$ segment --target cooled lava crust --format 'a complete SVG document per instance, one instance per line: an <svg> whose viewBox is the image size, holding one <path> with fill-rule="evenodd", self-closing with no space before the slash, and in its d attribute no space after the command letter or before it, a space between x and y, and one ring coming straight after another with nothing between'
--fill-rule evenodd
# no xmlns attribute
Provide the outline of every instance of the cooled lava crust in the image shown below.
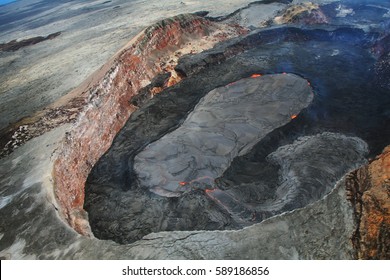
<svg viewBox="0 0 390 280"><path fill-rule="evenodd" d="M314 28L285 27L262 29L219 45L201 54L183 57L175 69L186 78L180 83L163 91L152 99L136 100L139 107L116 137L111 147L92 169L86 184L85 206L94 235L102 239L111 239L120 243L134 242L151 232L179 230L207 230L238 229L281 213L303 207L323 197L345 173L364 163L367 155L380 152L390 139L389 118L390 98L388 86L380 82L383 74L377 71L377 60L372 53L372 47L384 35L378 31L366 32L358 28L321 26Z"/></svg>

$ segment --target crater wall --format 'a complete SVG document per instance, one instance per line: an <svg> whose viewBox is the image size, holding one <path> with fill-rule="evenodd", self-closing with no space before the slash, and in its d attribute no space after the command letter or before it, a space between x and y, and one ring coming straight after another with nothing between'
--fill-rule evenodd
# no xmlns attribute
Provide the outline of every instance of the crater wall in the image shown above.
<svg viewBox="0 0 390 280"><path fill-rule="evenodd" d="M84 234L90 234L83 207L84 199L84 186L87 176L98 159L109 147L114 137L137 107L130 103L130 99L136 95L140 89L148 85L156 75L163 72L161 65L161 58L169 55L179 49L192 40L199 39L216 31L217 27L207 20L203 18L191 15L181 15L161 22L148 28L135 38L112 59L71 95L82 95L85 100L85 105L72 131L68 132L55 162L53 170L53 177L55 181L55 193L64 217L77 232ZM170 79L170 85L175 84Z"/></svg>

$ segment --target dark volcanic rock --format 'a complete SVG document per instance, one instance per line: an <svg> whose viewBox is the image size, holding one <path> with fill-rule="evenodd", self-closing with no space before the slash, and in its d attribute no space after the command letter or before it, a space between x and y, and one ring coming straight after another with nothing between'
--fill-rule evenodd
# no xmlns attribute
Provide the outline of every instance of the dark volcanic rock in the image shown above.
<svg viewBox="0 0 390 280"><path fill-rule="evenodd" d="M179 181L184 180L202 181L208 173L213 181L239 152L249 149L257 137L261 138L270 130L289 121L291 115L299 113L299 109L308 105L312 97L306 81L293 75L271 75L268 77L242 80L233 85L212 91L199 103L205 85L198 83L194 84L188 79L190 86L168 90L160 94L131 116L127 124L118 135L109 151L102 158L99 164L94 167L88 179L86 192L87 196L85 208L88 212L94 235L103 239L112 239L121 243L132 242L151 232L163 231L204 229L208 230L238 228L247 223L251 216L236 220L229 209L216 196L194 182L180 186ZM215 114L214 120L222 123L211 125L212 118L205 119L209 126L200 124L194 124L194 131L180 131L181 128L171 134L174 140L166 140L173 149L145 147L148 143L158 139L177 125L191 124L202 119L198 113L207 113L207 105L211 114ZM147 165L144 171L144 161L141 157L152 157L153 149L158 160ZM181 119L197 104L198 109L182 124ZM252 136L246 125L244 130L239 129L246 120L254 126ZM202 143L220 145L215 151L211 146L203 151ZM148 172L152 177L149 181L140 177L141 172ZM181 141L175 134L180 134L185 138L189 137L189 142ZM172 168L189 170L176 174L177 178L172 178L176 173ZM251 106L243 102L241 106L236 103L244 99L255 106ZM176 150L187 151L188 155L181 153L175 155ZM222 140L225 136L227 140L226 146ZM150 180L158 182L150 186ZM138 154L144 149L146 155ZM200 147L192 147L196 142ZM159 157L169 156L168 160ZM225 117L217 116L225 113ZM140 157L134 162L136 155ZM115 211L107 210L115 207ZM204 133L200 130L205 126ZM162 149L161 155L157 154ZM166 181L165 186L161 181Z"/></svg>
<svg viewBox="0 0 390 280"><path fill-rule="evenodd" d="M377 154L385 147L390 136L388 107L390 103L390 97L387 90L377 83L378 74L375 70L376 59L372 57L370 49L380 34L375 33L366 33L362 30L351 28L342 28L334 30L315 29L311 30L292 28L273 28L251 34L241 40L231 41L230 44L224 43L214 49L192 57L184 57L176 68L188 75L194 75L206 67L222 63L231 71L239 72L244 71L259 73L292 72L304 77L309 80L315 91L314 103L291 123L271 133L265 140L264 147L275 150L280 143L291 143L291 137L324 131L331 131L356 134L370 144L370 154ZM383 137L378 137L377 131L383 133Z"/></svg>
<svg viewBox="0 0 390 280"><path fill-rule="evenodd" d="M378 84L379 84L385 88L390 89L390 82L389 78L390 74L390 35L387 35L382 38L376 42L372 49L373 53L379 57L377 62L375 66L375 68L377 75L377 80Z"/></svg>
<svg viewBox="0 0 390 280"><path fill-rule="evenodd" d="M162 196L178 196L192 185L185 183L207 179L212 181L221 175L235 157L246 153L256 143L273 129L289 122L292 116L298 114L299 110L307 106L314 97L306 80L293 75L268 75L261 77L243 79L222 87L213 90L200 100L194 109L179 128L147 146L135 157L134 168L141 185Z"/></svg>
<svg viewBox="0 0 390 280"><path fill-rule="evenodd" d="M109 186L91 186L90 192L93 193L85 206L89 213L90 222L97 226L92 230L95 236L102 239L110 239L123 244L129 243L138 240L152 232L183 230L209 230L230 229L239 228L235 221L225 212L201 190L189 192L178 198L173 198L167 199L141 190L124 192ZM109 210L115 205L115 211ZM102 199L102 197L109 197L112 199Z"/></svg>
<svg viewBox="0 0 390 280"><path fill-rule="evenodd" d="M258 146L246 155L236 158L230 167L218 181L218 186L229 193L243 204L251 205L255 213L253 220L260 221L271 216L305 206L318 200L331 191L336 182L349 170L364 163L364 157L367 153L367 146L361 139L349 137L331 133L323 133L315 136L308 136L300 138L292 144L280 147L261 161L262 157L256 156Z"/></svg>
<svg viewBox="0 0 390 280"><path fill-rule="evenodd" d="M50 40L55 38L61 34L61 32L57 32L55 33L49 34L49 35L45 37L41 36L25 39L19 41L15 40L13 40L7 43L1 44L0 45L0 51L16 51L21 48L39 43L46 40Z"/></svg>
<svg viewBox="0 0 390 280"><path fill-rule="evenodd" d="M367 33L360 29L344 28L334 30L318 29L309 30L290 27L268 29L221 44L213 49L194 56L183 57L176 69L187 78L175 86L161 93L132 115L125 127L119 134L107 154L102 157L92 171L87 181L85 206L89 214L93 232L100 238L116 240L122 242L135 240L122 230L128 221L116 209L115 197L128 197L128 204L144 183L138 178L143 168L134 169L134 158L146 147L183 124L184 120L205 94L214 89L255 73L294 72L308 79L315 92L313 103L287 124L273 130L261 140L247 155L243 155L232 163L233 174L244 174L231 187L219 181L220 189L206 188L207 196L218 204L225 218L218 226L232 226L236 222L236 226L244 226L282 212L305 206L327 194L335 183L344 173L362 163L366 150L364 142L338 136L318 136L307 142L309 150L297 149L295 155L288 156L292 162L286 170L279 160L267 160L267 156L276 151L278 147L293 144L300 136L320 134L329 131L358 136L367 142L371 153L383 148L390 136L389 119L386 115L390 102L390 96L375 82L374 59L369 50L379 34ZM175 213L176 204L163 203L162 213ZM297 175L277 178L277 173L287 170L296 170ZM282 186L285 180L296 191L292 196ZM307 152L318 146L322 147L316 157ZM315 161L308 168L301 158ZM293 183L294 176L298 176L300 183ZM233 219L228 224L224 222L229 216ZM104 211L109 212L111 221L105 216ZM205 183L210 185L210 181L200 183L202 190ZM183 227L174 225L171 230ZM146 231L156 231L155 226ZM116 230L109 230L112 223ZM270 195L264 200L264 192ZM321 166L330 166L321 171ZM193 225L189 224L187 230L191 229ZM178 170L182 164L177 162ZM124 222L118 226L118 220ZM201 221L205 216L199 215ZM204 212L207 217L213 216Z"/></svg>

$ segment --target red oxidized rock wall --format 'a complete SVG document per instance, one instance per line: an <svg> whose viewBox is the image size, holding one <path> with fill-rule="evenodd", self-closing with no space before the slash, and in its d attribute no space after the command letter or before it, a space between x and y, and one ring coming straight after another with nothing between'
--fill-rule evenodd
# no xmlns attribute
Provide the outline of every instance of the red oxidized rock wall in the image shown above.
<svg viewBox="0 0 390 280"><path fill-rule="evenodd" d="M352 239L353 244L356 252L356 258L361 259L390 259L390 165L390 145L377 158L368 165L350 173L347 180L347 186L348 196L354 207L356 230Z"/></svg>

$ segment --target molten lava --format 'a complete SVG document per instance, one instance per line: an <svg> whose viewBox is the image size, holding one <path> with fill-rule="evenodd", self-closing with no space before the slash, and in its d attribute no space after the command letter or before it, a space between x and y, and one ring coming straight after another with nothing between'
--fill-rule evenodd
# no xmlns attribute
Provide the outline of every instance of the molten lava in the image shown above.
<svg viewBox="0 0 390 280"><path fill-rule="evenodd" d="M251 78L255 78L263 76L260 74L253 74L252 76L251 74Z"/></svg>
<svg viewBox="0 0 390 280"><path fill-rule="evenodd" d="M291 119L293 119L297 118L297 115L295 114L294 113L291 117Z"/></svg>

